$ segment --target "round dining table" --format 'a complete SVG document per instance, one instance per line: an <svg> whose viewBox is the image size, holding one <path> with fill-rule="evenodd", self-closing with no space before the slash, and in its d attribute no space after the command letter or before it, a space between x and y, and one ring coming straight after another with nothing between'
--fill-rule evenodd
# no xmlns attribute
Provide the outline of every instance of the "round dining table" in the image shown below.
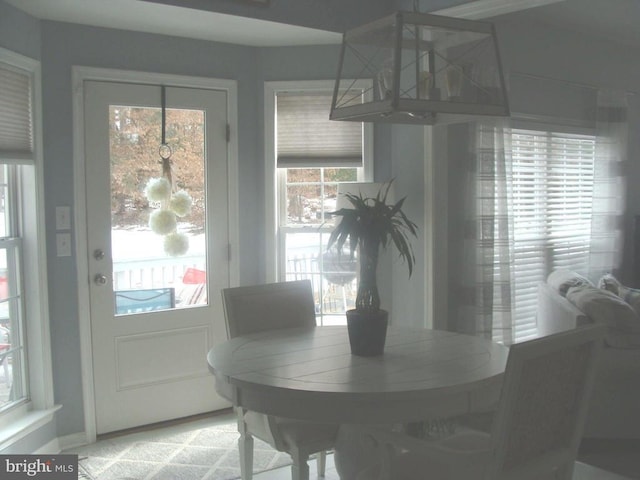
<svg viewBox="0 0 640 480"><path fill-rule="evenodd" d="M384 354L373 358L351 355L346 326L321 326L313 328L289 328L272 330L236 337L215 346L208 352L208 364L215 377L217 392L236 406L270 415L315 422L343 424L372 424L405 423L431 418L440 418L490 409L497 403L509 349L483 338L439 330L405 328L389 326Z"/></svg>

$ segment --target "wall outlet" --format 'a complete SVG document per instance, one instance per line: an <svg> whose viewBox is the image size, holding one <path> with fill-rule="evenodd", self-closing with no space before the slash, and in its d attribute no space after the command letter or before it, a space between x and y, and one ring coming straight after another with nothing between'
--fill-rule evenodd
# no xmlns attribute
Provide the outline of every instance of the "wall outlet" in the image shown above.
<svg viewBox="0 0 640 480"><path fill-rule="evenodd" d="M56 206L56 230L70 230L71 226L70 207L66 206Z"/></svg>
<svg viewBox="0 0 640 480"><path fill-rule="evenodd" d="M71 256L71 238L70 233L57 233L56 235L57 257L64 257Z"/></svg>

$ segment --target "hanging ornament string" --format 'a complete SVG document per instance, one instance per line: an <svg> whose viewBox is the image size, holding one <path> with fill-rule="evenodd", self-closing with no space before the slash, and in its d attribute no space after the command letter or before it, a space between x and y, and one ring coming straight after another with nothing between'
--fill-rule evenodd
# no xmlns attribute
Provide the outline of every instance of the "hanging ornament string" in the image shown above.
<svg viewBox="0 0 640 480"><path fill-rule="evenodd" d="M171 160L172 150L170 146L166 141L166 88L163 84L161 87L161 144L159 148L160 162L162 165L162 174L173 186L171 168Z"/></svg>
<svg viewBox="0 0 640 480"><path fill-rule="evenodd" d="M188 193L183 190L175 191L172 172L172 150L166 139L166 92L164 84L161 88L161 143L159 149L160 163L162 167L162 177L150 179L145 189L145 195L149 201L159 203L159 208L150 213L149 220L149 226L154 233L164 236L164 251L171 256L179 256L185 254L189 247L189 240L188 236L177 231L178 227L177 217L187 216L191 211L192 199Z"/></svg>

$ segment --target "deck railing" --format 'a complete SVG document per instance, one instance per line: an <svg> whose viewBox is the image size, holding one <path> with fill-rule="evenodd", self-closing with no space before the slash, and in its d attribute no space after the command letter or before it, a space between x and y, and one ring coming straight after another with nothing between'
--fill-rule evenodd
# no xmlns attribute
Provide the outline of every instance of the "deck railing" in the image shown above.
<svg viewBox="0 0 640 480"><path fill-rule="evenodd" d="M178 287L182 285L182 280L186 270L192 268L205 271L206 259L201 255L196 256L185 256L173 258L158 258L114 261L113 266L113 282L114 290L123 290L149 288Z"/></svg>
<svg viewBox="0 0 640 480"><path fill-rule="evenodd" d="M286 263L286 280L295 280L310 279L313 286L314 295L316 299L316 309L318 314L325 315L343 314L347 309L354 308L357 285L355 263L343 258L339 263L333 258L323 255L305 253L288 257Z"/></svg>
<svg viewBox="0 0 640 480"><path fill-rule="evenodd" d="M343 261L335 263L334 259L326 256L305 253L288 257L286 264L286 280L311 279L316 303L316 310L319 315L329 315L342 314L348 309L354 307L357 284L354 262ZM200 295L199 300L193 300L193 284L186 284L182 280L189 268L205 272L206 258L201 255L174 258L156 258L115 261L113 265L113 281L114 291L174 287L176 292L176 306L206 302L206 297Z"/></svg>
<svg viewBox="0 0 640 480"><path fill-rule="evenodd" d="M173 288L175 292L175 307L206 304L207 300L206 290L204 282L187 281L184 276L191 268L205 276L206 260L203 255L193 255L174 258L157 258L115 261L113 265L113 285L114 291L120 291L146 289Z"/></svg>

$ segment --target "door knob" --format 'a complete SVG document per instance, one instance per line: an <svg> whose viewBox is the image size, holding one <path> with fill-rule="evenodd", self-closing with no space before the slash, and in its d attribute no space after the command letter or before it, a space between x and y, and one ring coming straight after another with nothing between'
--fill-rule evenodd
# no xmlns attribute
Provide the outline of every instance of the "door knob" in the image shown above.
<svg viewBox="0 0 640 480"><path fill-rule="evenodd" d="M96 274L94 278L94 283L97 285L106 285L107 281L108 280L106 275L102 274Z"/></svg>

